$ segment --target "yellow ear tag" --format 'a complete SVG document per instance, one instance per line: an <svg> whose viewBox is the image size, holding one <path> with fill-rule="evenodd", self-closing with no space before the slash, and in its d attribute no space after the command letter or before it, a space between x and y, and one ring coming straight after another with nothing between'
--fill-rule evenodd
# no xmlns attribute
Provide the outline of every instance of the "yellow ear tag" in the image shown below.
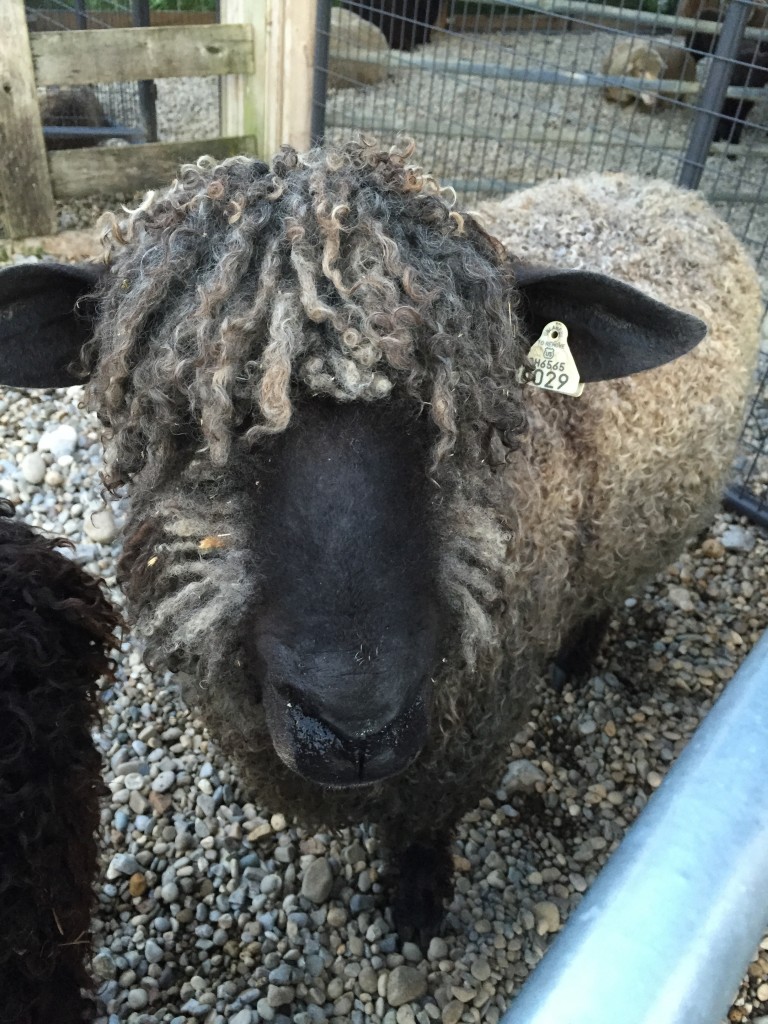
<svg viewBox="0 0 768 1024"><path fill-rule="evenodd" d="M577 397L582 394L584 386L580 381L578 370L567 341L569 331L562 322L554 321L547 324L543 329L541 335L529 351L528 358L533 364L534 369L521 368L518 372L518 381L546 390Z"/></svg>

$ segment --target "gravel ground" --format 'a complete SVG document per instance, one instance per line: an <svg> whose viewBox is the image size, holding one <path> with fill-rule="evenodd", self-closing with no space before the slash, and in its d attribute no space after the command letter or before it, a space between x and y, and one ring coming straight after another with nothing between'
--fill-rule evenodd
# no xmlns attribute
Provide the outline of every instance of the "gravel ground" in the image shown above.
<svg viewBox="0 0 768 1024"><path fill-rule="evenodd" d="M462 823L455 843L456 892L447 915L446 934L424 950L397 941L386 904L377 836L367 827L311 835L239 788L236 772L181 703L171 678L152 680L130 640L122 648L117 685L103 692L103 727L96 737L111 794L102 811L102 865L94 924L94 971L100 983L99 1024L224 1024L347 1022L494 1024L664 775L736 667L768 624L768 540L754 526L722 513L710 529L662 576L619 608L595 675L583 689L558 696L547 691L510 749L510 771ZM104 578L119 605L114 576L123 506L102 511L97 424L80 409L80 389L27 395L0 389L0 494L9 496L27 521L74 539L76 560ZM463 79L463 104L414 77L407 99L393 93L394 82L355 94L361 127L369 127L366 103L394 114L413 105L440 124L443 103L455 122L483 111L490 126L506 123L485 83ZM603 103L595 92L580 89L575 110L541 115L548 131L566 122L577 134L586 123L614 130L681 132L689 115L671 109L646 118ZM161 83L160 124L163 139L216 134L213 83ZM729 1016L731 1022L768 1021L768 938L762 942ZM424 163L449 172L464 145L478 154L477 142L441 144L425 135L419 152ZM488 141L482 153L488 167L494 153L506 154L522 180L536 171L521 142L504 146ZM71 228L93 222L105 201L90 199L61 208L62 225ZM564 37L526 36L531 52L554 54ZM565 90L541 86L525 100L542 111ZM587 36L565 38L574 67L583 67ZM745 161L718 160L717 174L750 174ZM583 164L591 166L598 136L591 136ZM191 110L199 117L192 133L186 120ZM547 159L558 170L555 150Z"/></svg>

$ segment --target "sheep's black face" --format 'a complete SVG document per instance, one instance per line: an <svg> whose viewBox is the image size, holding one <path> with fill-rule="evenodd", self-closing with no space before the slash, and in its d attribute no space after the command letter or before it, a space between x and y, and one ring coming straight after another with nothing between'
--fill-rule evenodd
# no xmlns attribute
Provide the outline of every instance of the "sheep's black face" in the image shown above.
<svg viewBox="0 0 768 1024"><path fill-rule="evenodd" d="M426 469L431 439L426 417L407 416L386 402L340 404L317 399L298 407L288 431L263 446L257 487L254 546L258 554L263 600L248 631L249 670L259 682L273 744L284 763L305 777L322 785L345 787L371 783L399 773L418 755L428 735L431 676L435 669L444 623L436 588L436 489L428 480Z"/></svg>

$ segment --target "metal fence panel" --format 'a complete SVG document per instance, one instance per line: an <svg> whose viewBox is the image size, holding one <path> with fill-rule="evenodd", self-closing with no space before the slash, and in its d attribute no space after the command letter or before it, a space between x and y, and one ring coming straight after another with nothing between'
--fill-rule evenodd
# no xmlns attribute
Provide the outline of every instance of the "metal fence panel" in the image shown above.
<svg viewBox="0 0 768 1024"><path fill-rule="evenodd" d="M764 798L764 781L768 772L768 637L766 633L745 661L585 897L500 1024L656 1024L720 1024L768 922L768 812Z"/></svg>
<svg viewBox="0 0 768 1024"><path fill-rule="evenodd" d="M768 289L768 7L754 0L681 0L676 13L635 9L629 5L581 0L500 0L490 3L431 3L419 0L346 0L339 8L320 2L314 128L315 139L340 140L356 129L387 139L402 132L416 139L418 160L459 192L462 204L522 188L547 178L591 171L630 171L701 189L753 254ZM764 329L764 356L728 498L733 507L768 526L768 330Z"/></svg>

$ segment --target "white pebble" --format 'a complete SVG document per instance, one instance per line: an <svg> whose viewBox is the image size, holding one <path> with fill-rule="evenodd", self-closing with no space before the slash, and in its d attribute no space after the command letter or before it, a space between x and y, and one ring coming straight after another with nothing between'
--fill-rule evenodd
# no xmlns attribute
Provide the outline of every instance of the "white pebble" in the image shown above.
<svg viewBox="0 0 768 1024"><path fill-rule="evenodd" d="M64 476L57 470L52 468L47 471L44 476L44 482L49 487L59 487L64 481Z"/></svg>
<svg viewBox="0 0 768 1024"><path fill-rule="evenodd" d="M95 543L106 544L111 543L117 535L117 529L113 514L110 508L106 507L86 515L84 521L84 530L89 539Z"/></svg>
<svg viewBox="0 0 768 1024"><path fill-rule="evenodd" d="M756 542L754 534L743 527L739 525L729 525L720 538L722 544L728 551L745 552L750 552L754 547Z"/></svg>
<svg viewBox="0 0 768 1024"><path fill-rule="evenodd" d="M70 424L61 424L42 434L38 444L38 451L50 451L56 458L60 459L64 456L72 456L77 446L77 431Z"/></svg>
<svg viewBox="0 0 768 1024"><path fill-rule="evenodd" d="M689 612L694 610L694 603L690 592L686 587L671 585L668 589L668 595L671 603L684 612Z"/></svg>
<svg viewBox="0 0 768 1024"><path fill-rule="evenodd" d="M40 484L44 480L46 472L46 465L41 455L36 451L25 456L21 462L20 471L25 481L34 485Z"/></svg>

